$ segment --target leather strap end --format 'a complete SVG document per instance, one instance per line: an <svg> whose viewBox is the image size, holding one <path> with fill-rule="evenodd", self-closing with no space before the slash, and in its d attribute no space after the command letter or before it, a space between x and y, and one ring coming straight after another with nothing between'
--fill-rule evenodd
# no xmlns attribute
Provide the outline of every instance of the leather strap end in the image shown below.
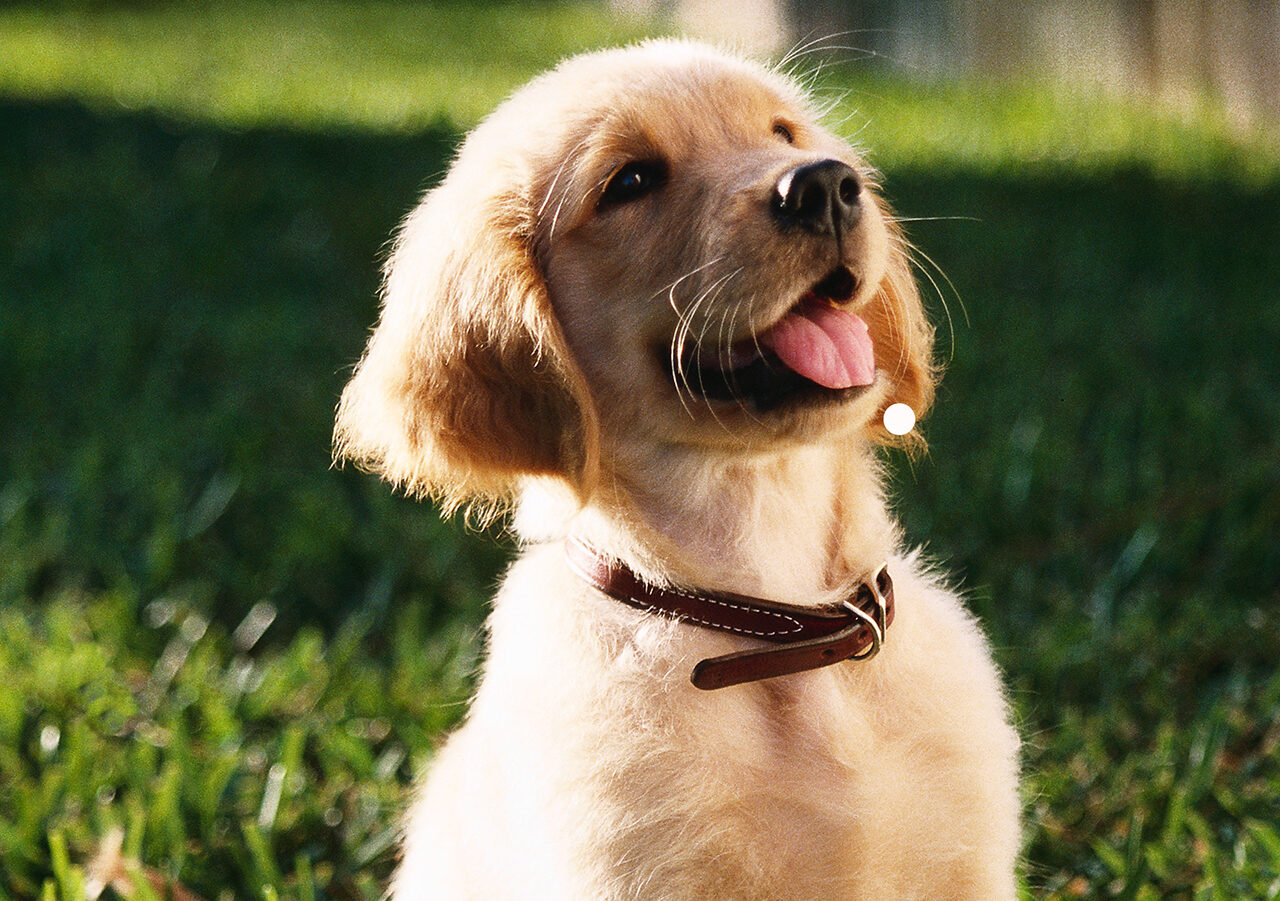
<svg viewBox="0 0 1280 901"><path fill-rule="evenodd" d="M875 626L868 623L856 623L845 629L826 637L779 647L744 651L700 661L694 668L691 677L692 684L702 690L714 690L740 684L817 669L860 655L868 648L879 644Z"/></svg>

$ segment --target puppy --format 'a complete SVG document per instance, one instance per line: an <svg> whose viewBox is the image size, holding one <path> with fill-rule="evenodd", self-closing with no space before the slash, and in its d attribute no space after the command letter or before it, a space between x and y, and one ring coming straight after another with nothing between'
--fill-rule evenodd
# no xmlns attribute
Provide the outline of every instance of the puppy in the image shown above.
<svg viewBox="0 0 1280 901"><path fill-rule="evenodd" d="M511 507L523 548L495 598L483 675L466 722L440 750L407 823L403 861L391 887L394 899L758 899L764 901L851 899L1014 899L1018 835L1017 742L985 640L959 600L903 546L884 499L877 446L893 440L880 423L887 405L903 402L922 415L932 398L931 336L900 236L861 157L821 126L804 91L782 74L698 44L664 41L572 58L517 92L467 138L447 176L406 219L387 268L382 316L337 410L336 450L406 490L490 517Z"/></svg>

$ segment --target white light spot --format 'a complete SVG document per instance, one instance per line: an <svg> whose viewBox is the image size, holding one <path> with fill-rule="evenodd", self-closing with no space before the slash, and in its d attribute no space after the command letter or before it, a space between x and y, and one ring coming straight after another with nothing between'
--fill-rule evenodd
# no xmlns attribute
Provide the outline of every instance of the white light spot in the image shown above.
<svg viewBox="0 0 1280 901"><path fill-rule="evenodd" d="M47 756L56 751L60 742L60 731L57 726L47 725L41 729L39 740L41 749Z"/></svg>
<svg viewBox="0 0 1280 901"><path fill-rule="evenodd" d="M276 819L286 774L286 767L280 763L273 763L268 771L258 821L259 827L264 830L271 830Z"/></svg>
<svg viewBox="0 0 1280 901"><path fill-rule="evenodd" d="M916 415L910 406L904 403L894 403L885 410L883 420L885 428L892 434L901 436L910 432L914 427L916 420Z"/></svg>

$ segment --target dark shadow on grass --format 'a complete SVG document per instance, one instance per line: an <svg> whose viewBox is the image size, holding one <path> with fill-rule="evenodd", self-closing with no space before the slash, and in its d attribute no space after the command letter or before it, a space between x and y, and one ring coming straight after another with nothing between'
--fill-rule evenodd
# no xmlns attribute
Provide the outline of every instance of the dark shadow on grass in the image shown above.
<svg viewBox="0 0 1280 901"><path fill-rule="evenodd" d="M0 244L0 384L0 482L3 486L0 601L37 600L68 588L111 589L135 595L139 605L167 596L235 624L260 599L281 609L281 635L306 622L332 627L357 610L376 611L393 598L419 597L443 618L477 618L498 554L459 556L459 528L441 525L429 507L399 500L357 472L330 469L329 438L335 399L377 313L378 266L396 223L443 166L457 135L445 124L413 137L300 133L283 130L232 133L140 115L109 116L71 105L0 102Z"/></svg>
<svg viewBox="0 0 1280 901"><path fill-rule="evenodd" d="M975 217L912 223L912 236L945 269L952 328L940 328L940 356L950 358L935 415L926 423L931 455L921 463L897 466L900 510L909 533L960 573L1021 699L1029 734L1055 728L1064 710L1105 708L1139 733L1164 717L1188 718L1233 686L1270 672L1280 642L1280 407L1280 253L1280 184L1251 190L1231 182L1171 183L1137 170L1088 179L1048 171L998 179L934 171L892 172L888 187L905 216Z"/></svg>

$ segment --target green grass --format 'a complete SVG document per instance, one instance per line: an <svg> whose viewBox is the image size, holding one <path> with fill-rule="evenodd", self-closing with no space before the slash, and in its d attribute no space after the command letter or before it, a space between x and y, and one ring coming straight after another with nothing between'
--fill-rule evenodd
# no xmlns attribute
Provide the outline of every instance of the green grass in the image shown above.
<svg viewBox="0 0 1280 901"><path fill-rule="evenodd" d="M190 2L118 4L100 1L46 9L36 5L0 6L0 94L43 100L75 99L101 110L151 110L185 121L195 119L234 129L281 126L404 134L449 121L463 128L476 122L517 85L566 55L600 46L632 41L670 29L612 15L599 4L509 0L462 6L450 0L402 4L388 0L286 0L209 5ZM821 42L795 66L802 74L818 73L822 97L839 98L846 131L864 138L883 165L959 165L993 171L1014 167L1057 166L1099 172L1121 165L1142 165L1175 177L1195 177L1207 170L1256 183L1275 177L1280 159L1271 134L1239 135L1223 111L1208 104L1181 116L1089 95L1022 86L915 84L875 77L874 63L845 64Z"/></svg>
<svg viewBox="0 0 1280 901"><path fill-rule="evenodd" d="M7 92L48 99L75 98L100 106L158 110L183 119L198 117L236 128L286 123L294 126L408 132L430 125L444 115L466 122L478 119L515 86L557 59L596 44L624 42L643 36L640 26L612 18L598 5L545 2L460 4L446 0L410 4L376 0L285 0L281 2L70 5L54 15L35 5L0 10L0 84Z"/></svg>
<svg viewBox="0 0 1280 901"><path fill-rule="evenodd" d="M77 898L94 862L119 841L121 892L140 899L177 885L211 898L376 898L394 862L392 831L412 773L465 708L487 598L506 552L357 473L329 468L332 403L374 317L378 257L397 220L446 161L459 132L508 88L563 53L635 31L585 7L292 3L219 8L143 4L0 8L0 467L0 866L0 898ZM1027 738L1028 894L1040 898L1227 899L1280 898L1280 444L1280 181L1275 154L1232 136L1208 113L1191 121L1026 88L915 86L837 73L825 90L847 92L848 129L869 147L914 238L949 276L940 347L949 364L923 461L895 460L897 501L909 534L960 573L994 642Z"/></svg>

